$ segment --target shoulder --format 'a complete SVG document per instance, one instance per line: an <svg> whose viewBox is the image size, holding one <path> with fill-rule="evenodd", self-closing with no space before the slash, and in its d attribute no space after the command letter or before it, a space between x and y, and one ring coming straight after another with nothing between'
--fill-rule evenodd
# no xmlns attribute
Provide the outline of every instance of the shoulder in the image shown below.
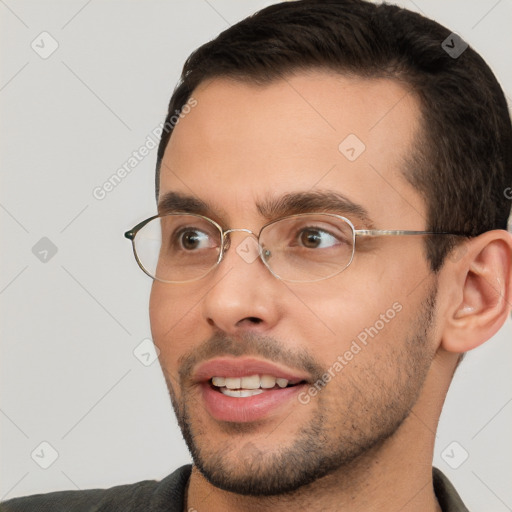
<svg viewBox="0 0 512 512"><path fill-rule="evenodd" d="M45 494L39 494L13 499L0 504L0 512L112 512L122 510L126 512L144 510L157 512L162 511L171 512L175 510L181 512L183 505L185 490L191 471L191 466L187 465L178 469L160 481L148 480L126 485L117 486L106 489L95 489L53 492Z"/></svg>
<svg viewBox="0 0 512 512"><path fill-rule="evenodd" d="M433 467L433 483L436 496L440 506L443 512L469 512L456 490L446 476L437 468Z"/></svg>

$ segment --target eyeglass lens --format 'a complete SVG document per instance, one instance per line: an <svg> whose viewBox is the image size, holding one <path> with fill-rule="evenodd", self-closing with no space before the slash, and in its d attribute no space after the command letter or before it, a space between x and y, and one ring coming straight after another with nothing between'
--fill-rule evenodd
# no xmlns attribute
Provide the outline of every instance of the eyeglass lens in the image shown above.
<svg viewBox="0 0 512 512"><path fill-rule="evenodd" d="M329 214L304 214L287 217L270 223L262 229L259 239L261 259L274 275L284 280L305 282L325 279L338 273L348 266L353 257L354 237L352 226L341 217ZM194 215L172 214L155 218L138 231L134 240L134 247L138 261L143 270L152 277L165 282L180 282L193 281L202 278L217 265L221 254L222 234L218 227L211 221L203 217Z"/></svg>

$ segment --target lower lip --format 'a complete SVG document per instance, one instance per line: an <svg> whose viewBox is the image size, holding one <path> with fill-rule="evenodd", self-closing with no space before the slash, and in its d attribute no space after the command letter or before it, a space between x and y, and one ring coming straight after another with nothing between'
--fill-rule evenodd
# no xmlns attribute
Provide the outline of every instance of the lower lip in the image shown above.
<svg viewBox="0 0 512 512"><path fill-rule="evenodd" d="M243 423L251 422L263 419L288 403L295 399L298 405L297 396L306 384L301 384L285 388L268 391L248 397L230 397L213 388L209 382L201 384L202 390L202 396L208 411L212 417L220 421Z"/></svg>

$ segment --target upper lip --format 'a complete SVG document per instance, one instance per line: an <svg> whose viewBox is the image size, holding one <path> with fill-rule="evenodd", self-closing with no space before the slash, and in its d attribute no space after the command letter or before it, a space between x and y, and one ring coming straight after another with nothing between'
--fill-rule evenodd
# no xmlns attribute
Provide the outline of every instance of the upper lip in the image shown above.
<svg viewBox="0 0 512 512"><path fill-rule="evenodd" d="M192 377L195 382L204 382L210 380L213 376L226 377L241 377L255 375L271 375L277 378L282 378L294 383L310 380L311 376L308 374L297 370L284 367L275 363L254 358L244 358L220 357L201 363L195 370Z"/></svg>

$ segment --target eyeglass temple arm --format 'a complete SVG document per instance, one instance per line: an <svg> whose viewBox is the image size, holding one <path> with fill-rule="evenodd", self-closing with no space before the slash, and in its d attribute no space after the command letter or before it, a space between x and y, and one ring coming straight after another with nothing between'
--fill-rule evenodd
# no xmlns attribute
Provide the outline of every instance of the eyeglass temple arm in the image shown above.
<svg viewBox="0 0 512 512"><path fill-rule="evenodd" d="M403 230L354 230L355 236L396 236L419 235L441 235L464 236L466 237L471 236L466 233L456 232L441 232L425 231Z"/></svg>
<svg viewBox="0 0 512 512"><path fill-rule="evenodd" d="M155 215L141 222L135 226L131 229L125 232L124 235L126 238L133 241L135 236L139 230L143 228L143 227L154 219L158 217L160 215Z"/></svg>

